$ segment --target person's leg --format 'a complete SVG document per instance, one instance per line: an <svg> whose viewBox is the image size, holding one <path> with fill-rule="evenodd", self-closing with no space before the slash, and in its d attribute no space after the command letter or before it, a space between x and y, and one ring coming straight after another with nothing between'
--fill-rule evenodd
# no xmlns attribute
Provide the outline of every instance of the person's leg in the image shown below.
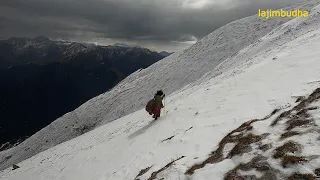
<svg viewBox="0 0 320 180"><path fill-rule="evenodd" d="M156 117L160 117L161 109L160 105L159 107L158 105L155 109L155 114L154 112L155 116Z"/></svg>
<svg viewBox="0 0 320 180"><path fill-rule="evenodd" d="M157 113L157 109L156 105L153 109L153 116L151 117L156 118Z"/></svg>

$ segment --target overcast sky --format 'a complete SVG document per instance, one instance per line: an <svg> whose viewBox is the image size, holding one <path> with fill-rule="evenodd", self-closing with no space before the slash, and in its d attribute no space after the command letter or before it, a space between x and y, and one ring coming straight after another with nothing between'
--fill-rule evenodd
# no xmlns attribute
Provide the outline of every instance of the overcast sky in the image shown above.
<svg viewBox="0 0 320 180"><path fill-rule="evenodd" d="M83 42L94 42L105 45L112 44L119 42L130 44L138 44L156 50L178 51L187 47L199 39L225 24L237 19L251 15L256 14L258 8L279 8L302 0L0 0L0 37L3 38L14 36L32 37L42 35L54 39L62 39Z"/></svg>

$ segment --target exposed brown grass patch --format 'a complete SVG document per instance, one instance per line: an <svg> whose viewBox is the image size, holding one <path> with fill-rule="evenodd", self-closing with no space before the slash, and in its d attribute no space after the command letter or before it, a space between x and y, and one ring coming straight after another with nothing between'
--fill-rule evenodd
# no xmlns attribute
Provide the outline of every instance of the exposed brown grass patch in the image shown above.
<svg viewBox="0 0 320 180"><path fill-rule="evenodd" d="M290 110L286 111L281 114L275 119L271 125L272 126L278 125L277 124L277 123L285 118L288 118L289 116L294 111L299 112L295 115L302 116L309 115L306 112L308 111L307 106L309 106L311 103L320 98L320 88L317 88L307 99L303 99L299 104Z"/></svg>
<svg viewBox="0 0 320 180"><path fill-rule="evenodd" d="M277 148L276 148L275 152L276 151L274 155L273 156L275 159L282 158L288 153L294 153L298 151L299 151L300 147L301 146L296 143L291 141L287 142L283 145Z"/></svg>
<svg viewBox="0 0 320 180"><path fill-rule="evenodd" d="M144 174L151 169L152 166L148 167L144 169L140 170L140 171L136 177L135 176L135 180L139 180L139 178L138 177Z"/></svg>
<svg viewBox="0 0 320 180"><path fill-rule="evenodd" d="M300 103L293 109L297 110L300 110L312 103L314 101L320 98L320 88L317 88L308 98L304 100Z"/></svg>
<svg viewBox="0 0 320 180"><path fill-rule="evenodd" d="M296 115L297 117L304 118L305 119L310 117L310 114L308 114L309 108L305 107L305 109L303 109L297 112Z"/></svg>
<svg viewBox="0 0 320 180"><path fill-rule="evenodd" d="M316 180L316 177L312 174L305 174L295 173L289 177L288 180Z"/></svg>
<svg viewBox="0 0 320 180"><path fill-rule="evenodd" d="M243 177L239 175L230 173L229 175L228 173L224 179L225 180L245 180L244 177Z"/></svg>
<svg viewBox="0 0 320 180"><path fill-rule="evenodd" d="M254 157L250 162L244 164L242 163L237 166L236 169L239 170L239 169L244 171L248 171L254 169L258 170L259 171L265 171L270 169L270 167L268 163L264 161L268 159L269 158L267 158L263 156L256 156L258 157Z"/></svg>
<svg viewBox="0 0 320 180"><path fill-rule="evenodd" d="M212 164L217 163L217 161L221 162L219 161L220 157L220 156L216 154L216 155L209 156L206 160L201 163L193 165L193 166L188 169L185 173L185 174L189 175L193 174L195 170L200 169L204 167L205 167L206 164Z"/></svg>
<svg viewBox="0 0 320 180"><path fill-rule="evenodd" d="M308 107L310 108L306 108L306 110L310 111L319 109L319 107Z"/></svg>
<svg viewBox="0 0 320 180"><path fill-rule="evenodd" d="M270 149L272 148L272 144L263 144L265 145L260 145L258 148L264 152L265 152Z"/></svg>
<svg viewBox="0 0 320 180"><path fill-rule="evenodd" d="M251 150L251 144L256 143L259 145L260 150L266 151L272 148L272 144L268 144L262 145L258 143L270 134L254 135L250 132L253 128L252 124L258 121L262 121L268 119L281 110L277 109L264 118L251 120L243 124L228 134L220 141L216 150L212 152L206 160L198 164L195 164L188 169L185 174L191 175L198 169L202 168L208 164L213 164L221 162L227 158L231 158L237 155L241 155ZM289 110L282 112L271 124L271 126L276 126L278 122L286 120L287 128L285 129L289 132L284 132L279 139L284 139L292 136L304 134L304 132L290 131L296 127L298 127L311 124L314 121L308 111L318 109L318 107L307 107L313 102L320 99L320 88L318 88L308 97L299 99L297 105ZM248 171L251 170L256 170L264 173L263 177L258 179L275 179L285 176L280 170L274 169L269 165L266 159L258 159L262 157L258 154L252 161L246 164L240 164L232 170L227 173L224 180L243 179L257 179L255 176L242 176L238 174L238 170ZM282 160L282 166L286 167L291 164L302 164L311 160L309 158L292 155L288 153L295 153L301 150L301 145L290 141L275 150L274 158ZM227 143L235 143L236 145L226 157L223 156L223 151ZM301 178L297 176L292 175L292 177Z"/></svg>
<svg viewBox="0 0 320 180"><path fill-rule="evenodd" d="M286 130L291 130L295 128L295 127L299 127L310 124L311 122L311 120L303 120L297 119L299 120L291 120L287 122L288 126Z"/></svg>
<svg viewBox="0 0 320 180"><path fill-rule="evenodd" d="M162 168L157 171L153 172L149 178L148 179L148 180L152 180L156 179L157 175L161 172L165 170L171 166L177 161L185 157L186 156L181 156L181 157L177 159L172 161Z"/></svg>
<svg viewBox="0 0 320 180"><path fill-rule="evenodd" d="M268 115L262 119L260 120L264 120L268 119L274 115L282 109L278 108L276 109L275 109Z"/></svg>
<svg viewBox="0 0 320 180"><path fill-rule="evenodd" d="M282 165L284 168L288 166L286 165L295 164L300 164L305 162L309 162L308 161L305 157L291 156L287 155L283 157L282 160Z"/></svg>
<svg viewBox="0 0 320 180"><path fill-rule="evenodd" d="M283 133L280 138L281 139L285 139L296 135L300 135L302 133L295 131L289 131L284 133Z"/></svg>
<svg viewBox="0 0 320 180"><path fill-rule="evenodd" d="M265 120L269 118L281 110L279 109L274 109L270 114L265 117L261 119L256 119L248 121L244 123L236 129L231 132L224 137L219 143L217 149L211 153L207 159L201 163L197 164L195 164L189 168L188 169L188 170L184 173L189 175L193 174L195 170L203 168L206 164L212 164L220 162L225 159L223 156L223 150L226 144L229 143L236 143L236 145L229 154L228 158L232 157L235 155L241 154L246 152L250 146L250 144L257 142L261 140L267 136L269 134L257 135L249 134L245 136L245 134L253 128L251 125L252 123ZM233 135L233 134L238 133L237 135Z"/></svg>
<svg viewBox="0 0 320 180"><path fill-rule="evenodd" d="M286 111L282 113L272 122L271 126L273 126L277 125L278 122L284 118L290 115L290 114L292 110L288 110L290 111Z"/></svg>
<svg viewBox="0 0 320 180"><path fill-rule="evenodd" d="M303 96L298 96L296 101L295 102L297 103L302 101L306 98Z"/></svg>
<svg viewBox="0 0 320 180"><path fill-rule="evenodd" d="M251 147L250 144L261 141L266 135L257 135L249 134L247 135L242 137L238 139L238 143L236 145L231 151L227 157L228 158L232 158L232 157L237 155L241 155L247 152L251 151Z"/></svg>
<svg viewBox="0 0 320 180"><path fill-rule="evenodd" d="M226 174L224 179L227 180L232 180L233 178L244 179L258 179L256 176L251 176L253 175L248 176L248 175L241 176L238 172L239 170L246 171L255 170L261 172L263 172L263 176L260 178L259 179L274 179L276 178L276 174L279 173L277 170L272 168L266 161L269 158L267 158L263 156L258 156L254 158L249 162L247 163L242 163L237 166L233 169L231 170L227 173Z"/></svg>

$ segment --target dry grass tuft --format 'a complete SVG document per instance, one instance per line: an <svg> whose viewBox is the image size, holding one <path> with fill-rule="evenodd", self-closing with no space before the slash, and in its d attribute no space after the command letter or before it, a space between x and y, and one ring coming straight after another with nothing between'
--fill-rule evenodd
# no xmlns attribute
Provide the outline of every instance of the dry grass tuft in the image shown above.
<svg viewBox="0 0 320 180"><path fill-rule="evenodd" d="M261 172L263 172L263 176L260 178L259 179L266 179L271 180L276 179L277 175L279 172L275 169L274 169L265 161L269 158L267 158L263 156L258 156L254 158L249 162L247 163L242 163L237 166L233 169L231 170L227 173L226 174L224 179L227 180L232 180L232 178L245 179L258 179L256 176L250 176L244 175L246 176L241 176L238 172L239 170L246 171L255 170Z"/></svg>
<svg viewBox="0 0 320 180"><path fill-rule="evenodd" d="M251 151L251 147L250 144L261 141L262 140L264 136L262 135L257 135L249 134L247 135L242 137L238 139L238 143L236 145L231 151L227 157L227 158L231 158L237 155L241 155L247 152Z"/></svg>
<svg viewBox="0 0 320 180"><path fill-rule="evenodd" d="M308 161L307 159L303 157L293 156L287 156L287 155L283 157L282 160L282 165L284 168L288 166L286 165L295 164L300 164Z"/></svg>
<svg viewBox="0 0 320 180"><path fill-rule="evenodd" d="M236 174L230 173L231 174L227 174L224 179L225 180L245 180L245 178L241 176Z"/></svg>
<svg viewBox="0 0 320 180"><path fill-rule="evenodd" d="M135 180L139 180L138 177L144 174L151 169L152 166L148 167L144 169L140 170L140 171L136 177Z"/></svg>
<svg viewBox="0 0 320 180"><path fill-rule="evenodd" d="M304 96L299 96L296 101L296 103L303 101L305 98Z"/></svg>
<svg viewBox="0 0 320 180"><path fill-rule="evenodd" d="M294 153L298 151L299 151L300 147L301 146L296 143L291 141L287 142L283 145L277 148L276 148L275 152L276 151L274 155L273 156L275 159L282 158L288 153L291 152L289 153Z"/></svg>
<svg viewBox="0 0 320 180"><path fill-rule="evenodd" d="M310 107L305 109L308 111L310 111L319 109L319 107Z"/></svg>
<svg viewBox="0 0 320 180"><path fill-rule="evenodd" d="M170 167L171 166L177 161L185 157L186 156L181 156L181 157L177 159L172 161L162 168L157 171L153 172L149 178L148 179L148 180L152 180L156 179L158 174L163 171Z"/></svg>
<svg viewBox="0 0 320 180"><path fill-rule="evenodd" d="M185 174L190 175L192 175L193 174L195 170L200 169L204 167L205 167L206 164L213 164L218 162L220 158L220 156L218 155L213 155L209 157L206 160L199 164L196 164L189 168L185 173Z"/></svg>
<svg viewBox="0 0 320 180"><path fill-rule="evenodd" d="M272 122L271 126L273 126L278 125L276 124L284 118L290 115L290 114L292 110L288 110L290 111L286 111L282 113Z"/></svg>
<svg viewBox="0 0 320 180"><path fill-rule="evenodd" d="M295 173L289 177L288 180L316 180L316 177L312 174L305 174Z"/></svg>
<svg viewBox="0 0 320 180"><path fill-rule="evenodd" d="M299 120L291 120L287 122L288 126L286 130L291 130L295 128L296 127L298 127L309 124L312 122L309 120L301 120L297 119Z"/></svg>
<svg viewBox="0 0 320 180"><path fill-rule="evenodd" d="M302 133L295 131L290 131L283 133L280 138L281 139L283 139L291 137L296 135L300 135Z"/></svg>
<svg viewBox="0 0 320 180"><path fill-rule="evenodd" d="M272 148L272 144L263 144L265 145L260 145L258 148L264 152L265 152L270 149Z"/></svg>

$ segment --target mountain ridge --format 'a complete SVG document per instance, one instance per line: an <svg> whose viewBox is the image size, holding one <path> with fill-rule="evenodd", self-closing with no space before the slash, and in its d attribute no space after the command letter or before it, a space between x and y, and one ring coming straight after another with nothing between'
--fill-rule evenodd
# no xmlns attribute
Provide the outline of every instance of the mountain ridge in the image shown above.
<svg viewBox="0 0 320 180"><path fill-rule="evenodd" d="M81 43L71 42L53 41L43 36L32 38L17 38L13 37L0 42L0 83L3 88L0 91L0 96L2 100L0 103L0 119L7 119L4 121L0 122L0 144L7 144L0 146L0 150L6 149L24 140L26 136L30 136L38 131L62 115L75 109L88 100L108 90L113 87L131 73L139 69L147 67L164 58L160 54L151 51L145 48L130 48L111 46L101 46L87 47ZM20 126L15 127L16 123Z"/></svg>
<svg viewBox="0 0 320 180"><path fill-rule="evenodd" d="M79 53L101 49L108 49L113 50L119 49L128 53L132 51L143 51L149 54L156 54L157 52L152 51L147 48L141 46L135 45L133 46L122 43L117 43L114 45L101 46L99 45L87 45L82 43L67 41L55 41L43 36L39 36L34 38L18 37L14 37L8 38L4 40L0 40L0 59L1 57L0 65L0 69L7 68L16 65L20 65L30 63L41 64L45 64L75 56ZM157 53L164 57L170 54ZM26 56L30 56L30 58L26 58Z"/></svg>

